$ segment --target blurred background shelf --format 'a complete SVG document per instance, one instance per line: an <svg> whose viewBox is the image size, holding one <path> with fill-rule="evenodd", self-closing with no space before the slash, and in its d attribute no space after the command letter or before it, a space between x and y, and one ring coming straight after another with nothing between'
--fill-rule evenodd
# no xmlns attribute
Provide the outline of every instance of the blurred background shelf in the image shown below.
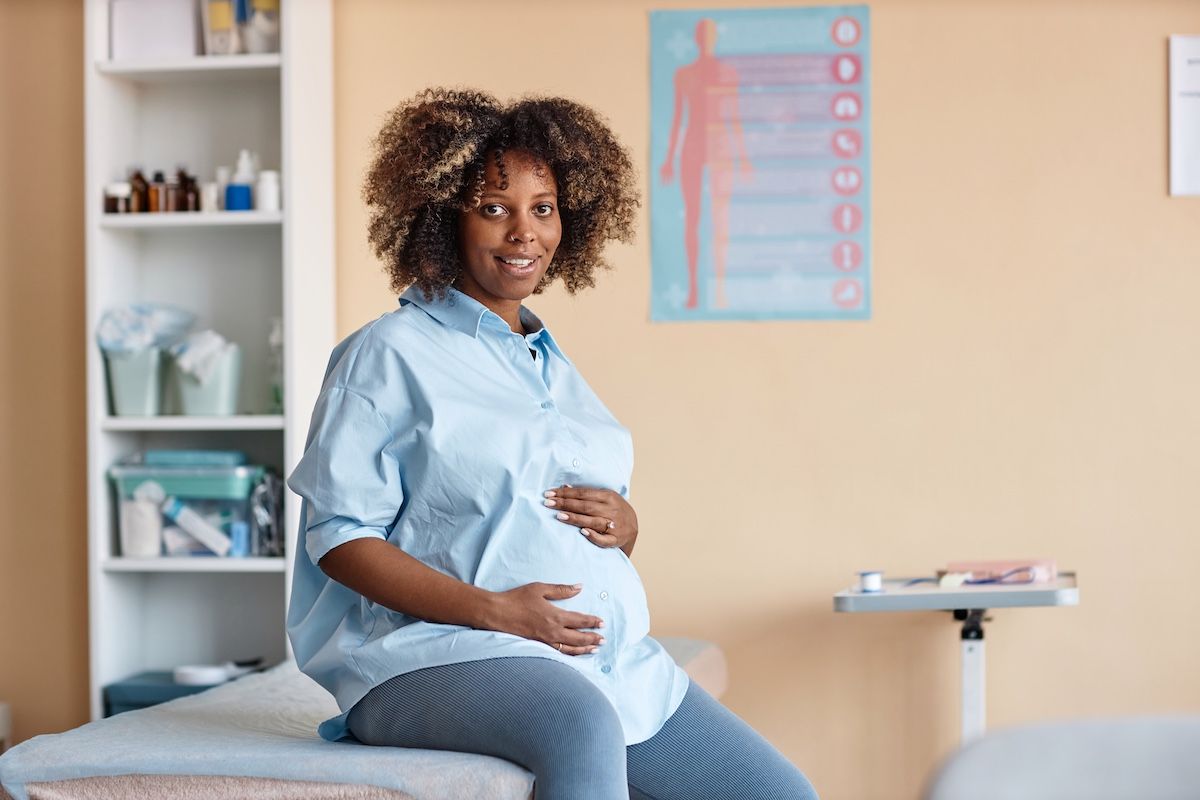
<svg viewBox="0 0 1200 800"><path fill-rule="evenodd" d="M113 557L103 563L103 570L107 572L194 572L227 573L284 573L286 568L286 561L283 557L260 558L179 557L143 558L127 558Z"/></svg>
<svg viewBox="0 0 1200 800"><path fill-rule="evenodd" d="M329 0L280 0L280 54L203 56L137 61L111 61L111 0L84 0L85 219L86 270L89 676L92 717L103 714L102 687L142 671L189 663L222 663L251 653L272 664L288 655L284 624L300 503L287 494L282 522L284 558L121 558L119 501L108 471L115 463L146 449L235 450L278 475L288 475L302 454L309 419L335 339L332 10ZM194 315L193 331L213 330L240 347L241 367L236 409L263 412L276 408L281 357L283 412L216 417L196 416L117 417L111 413L104 358L93 337L105 311L137 303L167 304ZM195 212L104 214L105 187L140 169L147 178L161 170L169 181L180 168L202 182L214 180L219 167L233 167L242 149L257 153L261 170L279 170L282 211ZM163 408L179 408L177 387L164 377ZM281 320L282 349L277 343L275 320Z"/></svg>
<svg viewBox="0 0 1200 800"><path fill-rule="evenodd" d="M283 212L251 211L219 211L213 212L130 213L126 214L105 214L100 217L100 227L107 229L139 229L144 230L188 228L253 226L280 226L283 221Z"/></svg>
<svg viewBox="0 0 1200 800"><path fill-rule="evenodd" d="M252 55L201 56L181 59L160 59L132 62L96 61L96 68L100 74L148 83L179 81L225 81L243 78L262 78L279 77L282 62L280 54L258 54Z"/></svg>
<svg viewBox="0 0 1200 800"><path fill-rule="evenodd" d="M248 430L283 430L285 426L285 419L283 415L267 415L207 416L168 415L152 417L106 417L101 424L102 429L108 431L225 431Z"/></svg>

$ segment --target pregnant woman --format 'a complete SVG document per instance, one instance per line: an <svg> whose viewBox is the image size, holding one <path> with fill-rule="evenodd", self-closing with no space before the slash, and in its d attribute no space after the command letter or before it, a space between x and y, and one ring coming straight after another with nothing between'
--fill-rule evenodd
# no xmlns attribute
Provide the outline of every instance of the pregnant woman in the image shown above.
<svg viewBox="0 0 1200 800"><path fill-rule="evenodd" d="M631 160L597 113L564 98L526 99L507 105L476 91L429 90L393 110L377 138L363 194L372 211L369 238L400 295L400 307L365 326L335 347L314 413L305 452L288 485L304 499L288 628L299 667L333 694L343 712L319 728L326 739L353 738L367 744L474 752L508 759L533 772L538 800L630 798L813 798L815 794L804 776L759 735L694 684L649 634L646 594L630 558L638 537L638 518L627 500L632 463L631 437L597 398L540 319L521 303L559 280L570 293L592 286L606 240L629 240L638 200Z"/></svg>

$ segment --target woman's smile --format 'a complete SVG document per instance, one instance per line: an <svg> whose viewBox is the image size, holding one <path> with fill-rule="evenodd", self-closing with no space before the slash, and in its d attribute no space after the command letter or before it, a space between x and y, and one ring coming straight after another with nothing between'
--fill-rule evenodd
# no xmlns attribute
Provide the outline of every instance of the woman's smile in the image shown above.
<svg viewBox="0 0 1200 800"><path fill-rule="evenodd" d="M496 256L495 259L501 264L501 269L514 277L522 278L534 273L539 265L540 256L524 254L513 256Z"/></svg>

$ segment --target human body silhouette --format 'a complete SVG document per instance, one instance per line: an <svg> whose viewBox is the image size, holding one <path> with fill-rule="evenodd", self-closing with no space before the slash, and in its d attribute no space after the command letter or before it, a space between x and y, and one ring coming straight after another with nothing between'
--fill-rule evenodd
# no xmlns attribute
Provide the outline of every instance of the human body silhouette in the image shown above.
<svg viewBox="0 0 1200 800"><path fill-rule="evenodd" d="M735 68L714 55L717 31L714 21L706 18L696 23L695 38L700 52L695 61L678 69L674 78L674 110L666 159L659 170L663 184L670 184L675 177L674 160L680 142L680 182L685 214L684 242L688 268L689 288L685 308L698 308L698 277L699 227L705 166L709 166L714 280L713 303L718 308L727 306L724 283L729 230L729 205L734 173L730 160L737 162L742 175L748 177L752 169L746 151L737 100L739 81ZM729 136L729 148L717 147L710 153L710 145L724 144L718 136L709 141L710 126ZM721 95L730 95L729 113L722 113ZM688 116L687 125L681 136L681 125L685 104Z"/></svg>

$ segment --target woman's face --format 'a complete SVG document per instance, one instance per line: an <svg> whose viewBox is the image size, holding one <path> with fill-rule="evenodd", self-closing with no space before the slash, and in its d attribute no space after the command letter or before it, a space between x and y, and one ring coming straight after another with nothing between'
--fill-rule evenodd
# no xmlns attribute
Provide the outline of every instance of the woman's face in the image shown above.
<svg viewBox="0 0 1200 800"><path fill-rule="evenodd" d="M462 213L459 226L460 253L463 269L456 284L459 289L507 319L501 308L513 312L531 294L546 273L562 237L562 224L558 209L555 177L548 166L521 150L504 153L507 188L500 189L500 174L494 158L489 156L485 176L485 188L478 207Z"/></svg>

